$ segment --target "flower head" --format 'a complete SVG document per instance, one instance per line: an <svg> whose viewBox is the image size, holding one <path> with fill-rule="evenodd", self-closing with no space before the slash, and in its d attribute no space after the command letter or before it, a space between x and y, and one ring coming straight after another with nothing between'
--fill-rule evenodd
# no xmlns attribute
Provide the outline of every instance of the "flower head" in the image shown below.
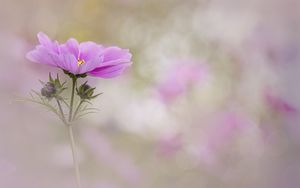
<svg viewBox="0 0 300 188"><path fill-rule="evenodd" d="M56 41L52 41L45 33L39 32L37 36L40 43L35 49L27 53L26 57L31 61L38 63L45 64L52 66L58 67L71 74L76 75L89 75L97 77L108 78L116 77L122 73L127 67L131 65L131 58L132 56L128 49L122 49L118 47L103 47L103 46L90 41L78 43L76 39L71 38L65 44L60 44Z"/></svg>

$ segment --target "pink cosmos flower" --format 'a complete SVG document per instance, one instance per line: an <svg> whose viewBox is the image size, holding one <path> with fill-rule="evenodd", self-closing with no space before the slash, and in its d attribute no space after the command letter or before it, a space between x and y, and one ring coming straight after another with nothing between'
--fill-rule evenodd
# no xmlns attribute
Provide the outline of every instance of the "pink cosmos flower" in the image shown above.
<svg viewBox="0 0 300 188"><path fill-rule="evenodd" d="M103 47L103 46L90 41L78 43L76 39L71 38L65 44L60 44L56 41L52 41L45 33L40 32L37 36L40 43L35 49L27 53L26 58L33 62L34 62L48 65L58 67L72 74L77 75L86 74L92 76L106 78L110 78L115 77L121 74L125 69L127 67L131 65L131 58L132 56L128 49L122 49L118 47Z"/></svg>

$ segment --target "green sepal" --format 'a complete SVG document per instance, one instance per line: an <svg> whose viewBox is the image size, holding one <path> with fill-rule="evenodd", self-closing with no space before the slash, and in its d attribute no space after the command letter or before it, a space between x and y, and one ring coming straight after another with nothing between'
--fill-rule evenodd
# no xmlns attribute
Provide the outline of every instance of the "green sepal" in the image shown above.
<svg viewBox="0 0 300 188"><path fill-rule="evenodd" d="M71 73L68 71L63 69L63 72L71 78L74 79L80 78L84 78L88 75L86 73L82 74L78 74L76 75L72 73Z"/></svg>

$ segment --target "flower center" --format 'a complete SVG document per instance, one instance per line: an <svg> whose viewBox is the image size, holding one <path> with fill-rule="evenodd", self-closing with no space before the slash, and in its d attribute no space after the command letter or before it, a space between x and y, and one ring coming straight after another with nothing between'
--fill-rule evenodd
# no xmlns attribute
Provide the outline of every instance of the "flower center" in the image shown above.
<svg viewBox="0 0 300 188"><path fill-rule="evenodd" d="M78 66L79 66L85 63L85 61L80 59L78 59L77 64L78 62Z"/></svg>

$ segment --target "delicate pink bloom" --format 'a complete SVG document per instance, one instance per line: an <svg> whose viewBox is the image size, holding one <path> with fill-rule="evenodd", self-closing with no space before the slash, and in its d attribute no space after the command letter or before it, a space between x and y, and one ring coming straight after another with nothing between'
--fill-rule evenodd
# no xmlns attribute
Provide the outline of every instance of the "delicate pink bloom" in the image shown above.
<svg viewBox="0 0 300 188"><path fill-rule="evenodd" d="M204 79L207 75L207 70L202 63L191 61L182 61L184 62L177 63L170 71L166 73L166 77L164 79L158 86L158 91L160 96L164 102L171 102L181 95L185 93L189 87Z"/></svg>
<svg viewBox="0 0 300 188"><path fill-rule="evenodd" d="M125 69L127 67L131 65L131 55L128 49L122 49L118 47L104 47L95 43L90 41L78 43L76 39L71 38L67 42L63 44L59 44L57 41L53 41L48 38L48 36L40 32L37 36L39 40L40 44L33 50L27 53L26 57L31 61L38 63L45 64L56 67L58 67L75 75L83 74L87 74L91 76L106 78L114 77L120 75Z"/></svg>
<svg viewBox="0 0 300 188"><path fill-rule="evenodd" d="M182 141L180 135L176 134L174 135L168 135L161 138L158 143L158 153L166 157L170 157L176 154L182 147Z"/></svg>

